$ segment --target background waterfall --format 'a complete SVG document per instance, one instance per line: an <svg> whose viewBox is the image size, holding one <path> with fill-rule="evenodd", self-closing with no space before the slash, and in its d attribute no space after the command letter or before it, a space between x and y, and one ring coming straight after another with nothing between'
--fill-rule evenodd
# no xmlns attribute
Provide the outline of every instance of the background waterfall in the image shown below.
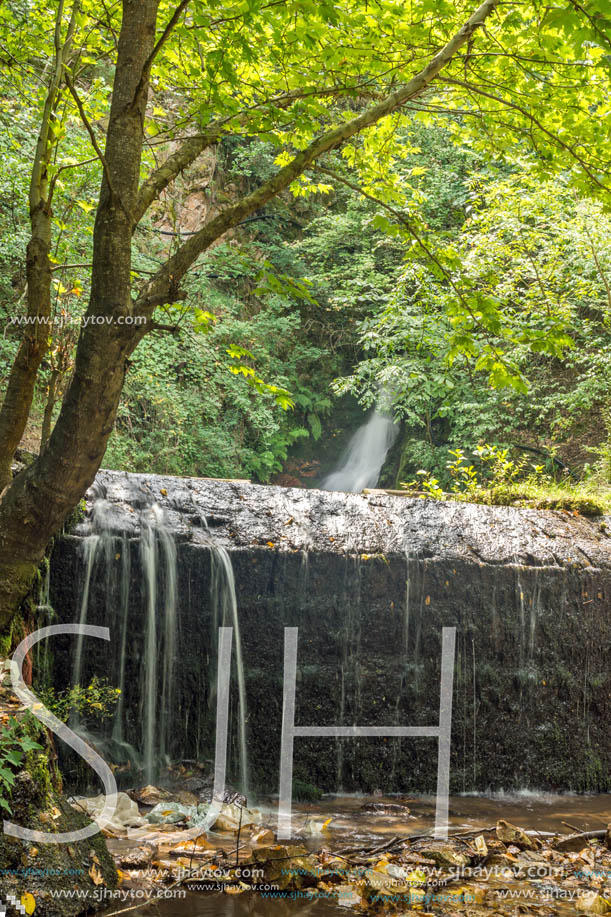
<svg viewBox="0 0 611 917"><path fill-rule="evenodd" d="M398 428L391 418L375 409L370 414L367 420L353 435L337 469L325 478L320 486L322 490L357 492L376 486L387 455L397 436Z"/></svg>

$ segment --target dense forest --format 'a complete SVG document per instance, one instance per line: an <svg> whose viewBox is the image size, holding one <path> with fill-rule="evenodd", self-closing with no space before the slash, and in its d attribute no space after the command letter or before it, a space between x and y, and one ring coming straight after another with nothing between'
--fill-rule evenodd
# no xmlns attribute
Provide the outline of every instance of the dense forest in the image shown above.
<svg viewBox="0 0 611 917"><path fill-rule="evenodd" d="M469 453L485 442L519 455L531 448L532 463L554 470L554 455L578 478L608 483L608 408L611 301L608 216L601 202L579 198L566 175L539 180L526 163L488 156L461 138L461 115L440 126L423 113L402 126L386 187L396 182L408 200L395 212L369 192L361 193L353 170L344 167L339 178L324 176L318 187L289 190L210 249L189 278L185 307L165 309L161 328L144 340L131 359L115 425L103 462L104 467L172 474L277 480L310 486L337 457L344 439L362 417L352 396L367 410L385 389L403 432L385 483L397 486L425 468L447 484L451 449ZM199 216L247 193L271 174L277 150L272 144L246 138L221 140L195 168L191 168L135 238L133 272L149 273L196 224ZM47 439L72 370L78 325L89 294L86 264L91 257L91 230L61 236L61 216L53 257L53 329L22 448L34 454ZM3 189L2 304L4 327L0 373L6 379L22 330L13 317L24 312L28 155L35 129L34 116L6 94L3 113ZM499 314L486 317L494 331L452 322L447 284L434 270L437 253L454 257L479 293L495 295ZM68 204L71 219L92 209L99 176L94 169ZM401 219L417 208L427 245L415 244ZM76 118L67 125L67 143L76 150L88 141ZM496 345L504 351L503 363L490 368L485 348ZM460 334L470 334L468 353L459 351Z"/></svg>
<svg viewBox="0 0 611 917"><path fill-rule="evenodd" d="M327 914L338 902L356 914L410 912L462 915L552 913L560 895L584 913L611 913L609 605L611 514L611 0L48 0L2 0L0 15L0 807L9 819L0 832L0 911L72 917L94 910L196 914L289 913L229 896L268 890L302 913ZM586 804L564 796L522 803L539 793L599 793ZM93 789L94 771L103 783L103 795L75 796ZM505 790L523 793L511 810ZM293 800L304 806L291 825Z"/></svg>

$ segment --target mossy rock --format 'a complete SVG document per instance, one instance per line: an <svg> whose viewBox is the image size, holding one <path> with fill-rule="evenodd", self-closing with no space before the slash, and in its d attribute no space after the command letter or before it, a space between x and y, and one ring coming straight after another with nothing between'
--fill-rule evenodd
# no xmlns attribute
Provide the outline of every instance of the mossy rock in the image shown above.
<svg viewBox="0 0 611 917"><path fill-rule="evenodd" d="M37 844L1 833L0 838L0 899L6 899L9 894L19 899L30 894L36 903L35 917L76 917L100 906L104 888L115 889L118 880L116 868L101 833L74 844ZM48 765L43 778L44 765L39 754L36 761L18 774L11 796L11 821L25 828L54 833L78 830L90 823L86 816L73 810L65 798L55 790L49 777ZM61 897L62 891L69 894Z"/></svg>

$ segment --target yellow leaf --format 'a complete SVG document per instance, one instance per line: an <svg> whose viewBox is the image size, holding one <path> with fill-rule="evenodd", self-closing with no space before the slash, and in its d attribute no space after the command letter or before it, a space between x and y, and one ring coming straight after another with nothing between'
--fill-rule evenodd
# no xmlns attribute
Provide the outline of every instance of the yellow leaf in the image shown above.
<svg viewBox="0 0 611 917"><path fill-rule="evenodd" d="M33 895L29 893L26 893L21 896L20 901L21 905L24 907L26 915L30 915L34 913L36 907L36 903L35 899Z"/></svg>
<svg viewBox="0 0 611 917"><path fill-rule="evenodd" d="M97 886L102 885L104 881L100 870L96 864L93 862L88 872L88 873L93 882Z"/></svg>

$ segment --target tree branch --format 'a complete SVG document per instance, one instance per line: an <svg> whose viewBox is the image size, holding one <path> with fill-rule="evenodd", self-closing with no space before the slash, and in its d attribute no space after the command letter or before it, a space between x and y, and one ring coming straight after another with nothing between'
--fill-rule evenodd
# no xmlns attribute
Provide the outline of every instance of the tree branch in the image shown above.
<svg viewBox="0 0 611 917"><path fill-rule="evenodd" d="M186 139L175 153L168 157L158 168L153 171L140 188L134 211L134 226L138 223L149 207L164 189L207 148L217 141L221 132L220 124L212 126L206 132Z"/></svg>
<svg viewBox="0 0 611 917"><path fill-rule="evenodd" d="M141 94L148 82L153 62L173 31L181 15L192 0L181 0L165 28L161 36L152 50L143 67L140 79L135 90L132 106L136 105Z"/></svg>
<svg viewBox="0 0 611 917"><path fill-rule="evenodd" d="M366 83L341 88L323 87L316 90L300 90L285 93L249 107L240 114L211 122L202 133L186 138L176 152L167 158L161 165L157 167L141 185L134 212L134 219L137 224L149 207L178 175L192 164L201 153L220 139L224 128L230 121L240 117L246 118L248 112L270 105L283 108L300 99L312 96L329 97L356 90L368 84Z"/></svg>
<svg viewBox="0 0 611 917"><path fill-rule="evenodd" d="M112 180L109 168L103 153L98 143L92 126L88 119L82 103L71 78L66 73L66 83L71 94L76 104L82 121L90 137L92 145L97 156L102 165L108 186L112 195L116 197L113 187Z"/></svg>
<svg viewBox="0 0 611 917"><path fill-rule="evenodd" d="M496 95L474 84L453 78L444 78L443 82L450 85L457 85L467 89L474 93L499 103L505 107L517 111L525 117L546 136L570 155L583 169L592 182L602 189L611 192L611 186L607 185L600 181L583 159L577 155L572 147L551 131L527 109L517 103Z"/></svg>
<svg viewBox="0 0 611 917"><path fill-rule="evenodd" d="M142 291L135 305L135 311L144 314L151 314L155 307L171 300L178 293L178 286L182 278L201 253L226 232L254 212L287 187L319 157L344 143L349 139L398 109L425 90L497 6L500 0L485 0L461 28L427 65L407 83L355 118L325 133L296 155L292 161L281 169L270 179L240 201L224 210L206 224L176 251Z"/></svg>

